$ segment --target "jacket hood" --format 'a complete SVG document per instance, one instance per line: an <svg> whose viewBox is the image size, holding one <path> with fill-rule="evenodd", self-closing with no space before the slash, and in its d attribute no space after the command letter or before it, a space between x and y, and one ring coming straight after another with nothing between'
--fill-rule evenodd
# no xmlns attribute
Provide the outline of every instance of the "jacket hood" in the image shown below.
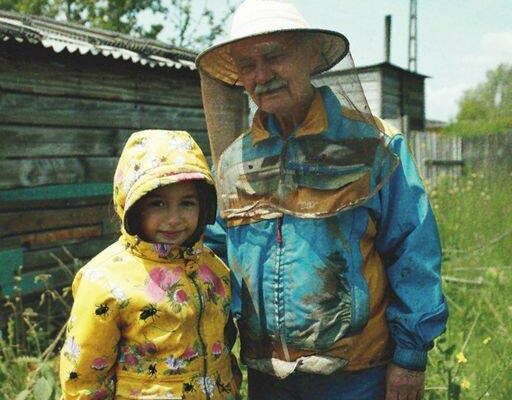
<svg viewBox="0 0 512 400"><path fill-rule="evenodd" d="M149 192L159 187L182 181L193 180L202 180L213 187L213 180L205 157L199 146L186 131L145 130L132 134L124 147L117 166L114 178L113 199L116 212L121 219L123 235L134 235L127 225L127 218L128 212L139 199Z"/></svg>

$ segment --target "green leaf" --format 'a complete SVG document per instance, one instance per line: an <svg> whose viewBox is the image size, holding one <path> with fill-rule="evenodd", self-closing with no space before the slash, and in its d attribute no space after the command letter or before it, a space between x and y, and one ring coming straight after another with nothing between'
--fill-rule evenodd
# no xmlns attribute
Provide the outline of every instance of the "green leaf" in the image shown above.
<svg viewBox="0 0 512 400"><path fill-rule="evenodd" d="M30 395L30 391L26 389L21 392L16 396L15 400L25 400Z"/></svg>
<svg viewBox="0 0 512 400"><path fill-rule="evenodd" d="M33 391L35 400L49 400L51 396L53 391L53 387L47 379L43 377L42 377L40 378L39 378L34 386Z"/></svg>

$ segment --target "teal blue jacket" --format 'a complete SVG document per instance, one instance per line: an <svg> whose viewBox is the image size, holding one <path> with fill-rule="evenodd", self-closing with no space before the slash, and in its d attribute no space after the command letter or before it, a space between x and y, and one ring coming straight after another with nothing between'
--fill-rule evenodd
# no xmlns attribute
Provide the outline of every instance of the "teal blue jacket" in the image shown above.
<svg viewBox="0 0 512 400"><path fill-rule="evenodd" d="M347 360L346 370L359 370L392 362L409 369L424 370L433 340L446 329L447 307L442 294L440 277L441 249L436 223L424 186L402 135L395 132L378 119L372 124L362 116L343 108L328 87L319 90L304 123L284 141L281 137L274 116L257 112L251 131L238 138L222 155L218 169L218 189L221 194L223 210L215 225L208 228L205 239L208 246L226 260L233 273L233 312L238 315L244 356L252 359L273 358L291 360L310 355L325 355Z"/></svg>

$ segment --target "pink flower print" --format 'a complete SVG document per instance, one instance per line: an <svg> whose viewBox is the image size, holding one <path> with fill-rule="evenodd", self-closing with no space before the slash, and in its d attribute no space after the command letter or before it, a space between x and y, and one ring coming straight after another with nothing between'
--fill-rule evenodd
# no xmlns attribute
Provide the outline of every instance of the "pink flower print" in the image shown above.
<svg viewBox="0 0 512 400"><path fill-rule="evenodd" d="M114 180L117 183L122 181L124 176L124 172L122 168L119 168L116 172Z"/></svg>
<svg viewBox="0 0 512 400"><path fill-rule="evenodd" d="M138 353L143 356L147 355L151 355L156 353L157 352L157 348L155 344L150 342L149 343L143 344L138 345L137 348Z"/></svg>
<svg viewBox="0 0 512 400"><path fill-rule="evenodd" d="M91 400L103 400L107 398L108 394L108 393L105 389L101 389L94 392L91 397Z"/></svg>
<svg viewBox="0 0 512 400"><path fill-rule="evenodd" d="M181 304L185 303L188 299L188 296L184 289L180 289L175 292L173 297L175 302Z"/></svg>
<svg viewBox="0 0 512 400"><path fill-rule="evenodd" d="M91 368L97 370L101 371L107 367L107 361L105 357L100 357L95 359L94 359L91 365Z"/></svg>
<svg viewBox="0 0 512 400"><path fill-rule="evenodd" d="M195 349L188 347L182 355L182 358L186 360L190 360L198 356L198 352Z"/></svg>
<svg viewBox="0 0 512 400"><path fill-rule="evenodd" d="M171 270L161 267L157 267L152 269L149 273L149 279L146 285L145 289L152 301L161 301L165 296L167 290L179 280L182 274L183 270L180 268L176 268Z"/></svg>
<svg viewBox="0 0 512 400"><path fill-rule="evenodd" d="M221 279L216 275L214 273L207 265L201 265L199 268L199 276L203 281L211 284L213 288L213 293L221 297L225 297L225 289Z"/></svg>
<svg viewBox="0 0 512 400"><path fill-rule="evenodd" d="M127 353L129 354L125 354L125 364L132 367L137 365L138 364L138 360L136 356L132 353Z"/></svg>
<svg viewBox="0 0 512 400"><path fill-rule="evenodd" d="M220 356L222 352L223 347L221 343L219 342L215 342L212 346L212 354L215 356Z"/></svg>
<svg viewBox="0 0 512 400"><path fill-rule="evenodd" d="M199 268L199 276L203 281L208 282L213 284L214 280L215 280L216 276L213 272L208 266L203 264Z"/></svg>

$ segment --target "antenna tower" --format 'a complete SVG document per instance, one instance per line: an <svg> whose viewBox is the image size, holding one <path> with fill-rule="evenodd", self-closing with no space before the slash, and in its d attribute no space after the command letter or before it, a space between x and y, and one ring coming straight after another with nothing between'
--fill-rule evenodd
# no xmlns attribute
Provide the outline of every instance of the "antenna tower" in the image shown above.
<svg viewBox="0 0 512 400"><path fill-rule="evenodd" d="M408 59L408 68L410 71L417 72L417 0L410 0L410 5L409 28L409 36Z"/></svg>

